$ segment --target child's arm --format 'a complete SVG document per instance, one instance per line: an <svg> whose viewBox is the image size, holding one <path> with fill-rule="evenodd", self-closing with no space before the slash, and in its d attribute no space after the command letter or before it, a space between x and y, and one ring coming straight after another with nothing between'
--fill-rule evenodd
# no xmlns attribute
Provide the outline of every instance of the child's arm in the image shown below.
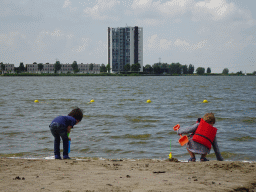
<svg viewBox="0 0 256 192"><path fill-rule="evenodd" d="M191 127L183 128L178 130L177 133L179 135L184 134L191 133L195 132L199 124L200 123L197 123L195 124Z"/></svg>
<svg viewBox="0 0 256 192"><path fill-rule="evenodd" d="M220 152L219 149L217 142L217 139L215 135L215 138L213 142L213 146L212 144L217 160L219 161L223 161L224 160L223 157L222 157Z"/></svg>
<svg viewBox="0 0 256 192"><path fill-rule="evenodd" d="M71 131L72 126L68 126L67 128L67 132L69 140L71 141L71 137L70 139L69 135Z"/></svg>

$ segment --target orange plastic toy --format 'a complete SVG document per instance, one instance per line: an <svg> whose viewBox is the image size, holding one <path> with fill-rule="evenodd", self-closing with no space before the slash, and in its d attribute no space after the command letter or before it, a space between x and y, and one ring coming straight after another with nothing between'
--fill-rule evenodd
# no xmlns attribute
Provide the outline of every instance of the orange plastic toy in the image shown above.
<svg viewBox="0 0 256 192"><path fill-rule="evenodd" d="M184 146L187 142L188 144L188 140L189 141L187 136L184 136L180 135L180 137L179 142L181 146ZM177 126L176 124L173 128L175 132L176 131L179 130L180 126L178 123Z"/></svg>

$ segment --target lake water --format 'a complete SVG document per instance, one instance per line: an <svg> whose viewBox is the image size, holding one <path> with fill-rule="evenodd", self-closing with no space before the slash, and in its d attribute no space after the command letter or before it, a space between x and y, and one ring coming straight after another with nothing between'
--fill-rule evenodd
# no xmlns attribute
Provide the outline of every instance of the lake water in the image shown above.
<svg viewBox="0 0 256 192"><path fill-rule="evenodd" d="M256 77L242 76L223 77L203 76L159 77L155 76L149 77L74 77L0 77L0 149L0 156L16 155L23 158L41 158L53 156L53 139L48 126L54 117L61 115L67 115L76 105L84 110L84 118L72 131L70 135L72 139L70 157L99 157L111 159L127 158L136 159L148 158L153 159L167 159L170 152L170 142L172 155L180 160L187 160L189 157L185 147L180 146L178 142L179 137L173 130L173 126L179 123L183 127L194 125L198 117L202 117L206 112L213 112L216 117L216 122L218 143L221 153L225 160L256 161L256 97ZM213 149L208 157L211 161L216 159ZM210 103L201 103L206 99ZM146 103L149 98L152 103ZM40 103L33 103L37 99ZM89 102L94 99L94 103Z"/></svg>

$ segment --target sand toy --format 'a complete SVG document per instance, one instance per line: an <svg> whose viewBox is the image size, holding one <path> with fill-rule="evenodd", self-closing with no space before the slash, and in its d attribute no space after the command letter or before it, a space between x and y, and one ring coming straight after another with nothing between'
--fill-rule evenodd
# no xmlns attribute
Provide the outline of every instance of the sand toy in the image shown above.
<svg viewBox="0 0 256 192"><path fill-rule="evenodd" d="M187 143L188 143L189 140L187 136L184 136L180 135L180 137L179 142L181 146L183 146ZM178 131L180 127L180 125L178 124L173 127L174 131Z"/></svg>

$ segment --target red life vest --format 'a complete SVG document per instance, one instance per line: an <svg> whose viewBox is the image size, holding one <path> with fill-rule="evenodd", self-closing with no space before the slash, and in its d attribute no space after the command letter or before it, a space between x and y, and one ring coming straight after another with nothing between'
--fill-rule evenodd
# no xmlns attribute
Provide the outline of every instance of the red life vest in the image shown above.
<svg viewBox="0 0 256 192"><path fill-rule="evenodd" d="M213 142L217 132L217 128L214 127L209 124L202 119L201 118L200 124L198 126L192 139L194 141L204 145L205 146L209 149L211 149L211 146Z"/></svg>

